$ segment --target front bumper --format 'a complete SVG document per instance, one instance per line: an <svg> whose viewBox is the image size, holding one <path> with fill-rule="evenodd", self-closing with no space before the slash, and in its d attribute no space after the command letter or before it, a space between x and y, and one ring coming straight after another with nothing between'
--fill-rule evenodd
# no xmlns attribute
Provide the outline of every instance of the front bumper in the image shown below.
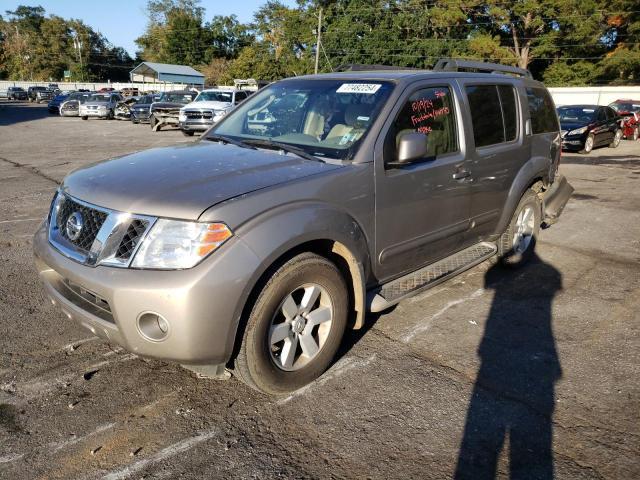
<svg viewBox="0 0 640 480"><path fill-rule="evenodd" d="M138 111L132 110L131 113L131 120L136 122L145 123L149 123L150 113L149 111Z"/></svg>
<svg viewBox="0 0 640 480"><path fill-rule="evenodd" d="M203 121L199 122L189 121L184 122L179 122L179 128L184 131L188 131L199 132L205 131L215 123L212 121L205 122Z"/></svg>
<svg viewBox="0 0 640 480"><path fill-rule="evenodd" d="M141 270L100 266L92 267L80 264L64 256L48 243L46 226L44 222L34 236L34 252L39 275L51 300L62 309L69 319L75 321L97 335L138 355L172 361L188 365L209 365L226 363L232 355L238 321L248 294L247 288L258 264L258 258L238 237L232 238L216 252L192 269L169 271ZM141 333L138 318L147 311L161 315L168 323L167 336L160 341L151 340ZM88 297L79 295L69 285L90 292ZM103 304L86 299L98 298L107 304L106 311Z"/></svg>
<svg viewBox="0 0 640 480"><path fill-rule="evenodd" d="M99 118L107 118L109 115L109 110L82 110L81 108L79 116L83 117L83 116Z"/></svg>
<svg viewBox="0 0 640 480"><path fill-rule="evenodd" d="M588 133L584 134L567 136L566 134L562 139L562 150L569 150L576 151L581 150L584 148Z"/></svg>

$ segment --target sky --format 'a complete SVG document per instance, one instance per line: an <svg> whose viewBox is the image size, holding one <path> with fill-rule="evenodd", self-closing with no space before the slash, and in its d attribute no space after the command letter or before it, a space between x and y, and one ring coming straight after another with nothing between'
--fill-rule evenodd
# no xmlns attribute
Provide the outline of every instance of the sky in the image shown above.
<svg viewBox="0 0 640 480"><path fill-rule="evenodd" d="M113 45L122 47L134 56L137 47L133 41L144 32L146 21L145 8L147 0L51 0L0 0L0 14L4 14L5 10L13 11L18 5L36 6L41 5L46 11L46 15L55 14L64 18L76 18L91 26L95 30L101 32ZM241 22L247 22L252 20L254 12L261 6L266 3L266 0L202 0L201 4L206 10L205 21L209 20L215 15L228 15L235 14ZM281 0L285 5L295 6L295 0Z"/></svg>

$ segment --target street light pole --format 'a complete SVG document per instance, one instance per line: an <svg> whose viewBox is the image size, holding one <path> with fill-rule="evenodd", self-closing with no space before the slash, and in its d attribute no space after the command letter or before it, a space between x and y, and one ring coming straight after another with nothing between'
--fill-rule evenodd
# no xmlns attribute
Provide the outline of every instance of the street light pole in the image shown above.
<svg viewBox="0 0 640 480"><path fill-rule="evenodd" d="M318 18L317 37L316 50L315 63L315 67L314 71L317 75L319 66L319 60L321 44L322 21L322 16L323 10L320 6Z"/></svg>

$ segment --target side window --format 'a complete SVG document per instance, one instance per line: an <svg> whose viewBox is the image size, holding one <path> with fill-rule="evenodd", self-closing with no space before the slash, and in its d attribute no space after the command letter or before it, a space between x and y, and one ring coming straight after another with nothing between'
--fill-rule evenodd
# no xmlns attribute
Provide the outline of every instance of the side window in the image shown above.
<svg viewBox="0 0 640 480"><path fill-rule="evenodd" d="M526 90L531 120L532 132L534 134L551 132L555 132L559 130L559 125L554 105L552 100L546 89L540 88L527 88Z"/></svg>
<svg viewBox="0 0 640 480"><path fill-rule="evenodd" d="M614 119L617 117L617 113L611 108L610 107L606 107L607 117L610 119Z"/></svg>
<svg viewBox="0 0 640 480"><path fill-rule="evenodd" d="M605 121L607 120L606 109L604 108L599 108L598 110L597 121Z"/></svg>
<svg viewBox="0 0 640 480"><path fill-rule="evenodd" d="M385 144L385 158L396 159L397 146L402 135L411 132L418 132L427 135L427 158L458 151L458 146L452 96L449 87L430 87L416 91L410 96L402 107L389 131Z"/></svg>
<svg viewBox="0 0 640 480"><path fill-rule="evenodd" d="M517 98L515 89L511 86L507 85L498 85L498 89L500 97L502 109L506 141L512 141L516 139L518 128L517 104L516 101Z"/></svg>
<svg viewBox="0 0 640 480"><path fill-rule="evenodd" d="M505 141L505 135L500 101L497 89L495 85L477 85L475 86L467 86L466 91L470 107L474 137L476 147L481 147L501 143Z"/></svg>
<svg viewBox="0 0 640 480"><path fill-rule="evenodd" d="M235 102L236 104L241 102L245 100L247 96L245 92L236 92L235 98Z"/></svg>

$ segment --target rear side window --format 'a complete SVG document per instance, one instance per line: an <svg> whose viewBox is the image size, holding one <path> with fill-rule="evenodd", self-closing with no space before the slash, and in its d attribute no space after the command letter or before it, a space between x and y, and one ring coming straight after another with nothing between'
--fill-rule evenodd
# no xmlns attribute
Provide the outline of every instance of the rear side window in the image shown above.
<svg viewBox="0 0 640 480"><path fill-rule="evenodd" d="M466 91L470 109L473 127L475 144L477 148L516 140L518 120L515 89L509 85L472 85L466 87Z"/></svg>
<svg viewBox="0 0 640 480"><path fill-rule="evenodd" d="M551 132L555 132L559 130L558 120L552 99L547 91L542 88L526 88L529 109L531 118L532 133L535 134Z"/></svg>
<svg viewBox="0 0 640 480"><path fill-rule="evenodd" d="M449 87L430 87L418 90L409 97L399 112L390 130L385 143L386 158L396 158L397 146L402 135L411 132L418 132L427 135L427 158L458 151L453 101Z"/></svg>

